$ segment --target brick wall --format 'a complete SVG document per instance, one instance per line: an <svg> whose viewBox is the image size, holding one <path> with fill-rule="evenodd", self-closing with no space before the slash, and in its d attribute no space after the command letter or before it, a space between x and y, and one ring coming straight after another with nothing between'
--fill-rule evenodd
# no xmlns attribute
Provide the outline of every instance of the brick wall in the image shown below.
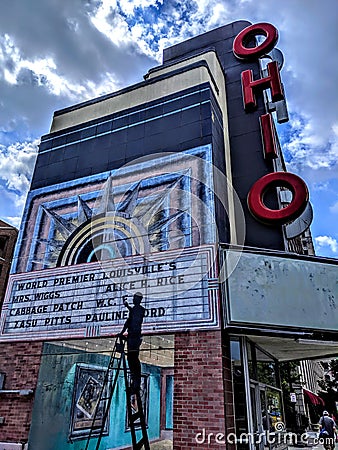
<svg viewBox="0 0 338 450"><path fill-rule="evenodd" d="M219 442L216 442L216 435L220 433L225 434L233 431L233 416L231 370L230 361L228 357L229 346L227 340L223 339L221 331L199 332L179 333L175 335L174 386L174 450L200 450L225 448L225 444L219 443L226 439L219 436ZM197 433L202 433L205 429L205 440L202 444L203 435L197 435L199 443L195 440ZM209 433L213 433L209 440L207 439Z"/></svg>
<svg viewBox="0 0 338 450"><path fill-rule="evenodd" d="M0 372L5 373L5 380L4 389L8 390L27 389L35 389L37 382L43 344L39 342L30 343L26 342L20 343L9 343L4 344L0 343ZM0 441L5 442L27 442L30 426L34 395L24 396L13 394L0 393L0 417L3 417L5 421L0 427Z"/></svg>
<svg viewBox="0 0 338 450"><path fill-rule="evenodd" d="M0 221L0 258L1 256L0 263L0 308L4 297L7 281L10 268L15 245L17 238L18 230L12 226L1 220Z"/></svg>

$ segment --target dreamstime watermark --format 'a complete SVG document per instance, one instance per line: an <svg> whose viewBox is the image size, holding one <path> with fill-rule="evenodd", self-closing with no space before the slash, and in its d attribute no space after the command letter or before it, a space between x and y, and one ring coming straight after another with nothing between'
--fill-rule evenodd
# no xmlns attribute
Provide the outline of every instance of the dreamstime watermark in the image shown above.
<svg viewBox="0 0 338 450"><path fill-rule="evenodd" d="M285 424L278 421L275 427L276 432L271 432L267 431L258 433L242 433L238 435L235 433L230 433L226 434L222 433L209 432L204 428L195 435L195 441L198 445L209 444L216 444L220 445L229 444L251 444L256 445L262 443L265 445L271 444L300 445L314 445L327 443L328 438L324 439L320 437L312 437L307 432L300 435L295 433L285 431ZM333 443L335 441L331 438Z"/></svg>

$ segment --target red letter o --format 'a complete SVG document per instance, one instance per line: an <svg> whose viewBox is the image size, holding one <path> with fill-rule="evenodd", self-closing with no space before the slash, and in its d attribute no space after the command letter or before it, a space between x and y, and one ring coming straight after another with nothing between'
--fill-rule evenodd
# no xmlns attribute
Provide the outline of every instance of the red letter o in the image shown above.
<svg viewBox="0 0 338 450"><path fill-rule="evenodd" d="M305 183L301 178L294 174L285 172L275 172L264 176L255 182L248 195L248 206L250 211L256 219L264 223L271 224L284 224L293 220L300 216L305 209L308 202L309 196L307 187ZM267 208L263 202L264 195L269 187L284 187L290 190L293 194L293 198L290 204L284 208L276 210Z"/></svg>
<svg viewBox="0 0 338 450"><path fill-rule="evenodd" d="M272 25L268 23L259 23L250 26L241 31L236 37L233 44L233 52L236 57L240 59L255 59L265 55L269 53L274 47L277 42L278 38L278 30ZM251 48L247 48L245 44L248 40L257 35L262 35L267 38L262 43L255 47Z"/></svg>

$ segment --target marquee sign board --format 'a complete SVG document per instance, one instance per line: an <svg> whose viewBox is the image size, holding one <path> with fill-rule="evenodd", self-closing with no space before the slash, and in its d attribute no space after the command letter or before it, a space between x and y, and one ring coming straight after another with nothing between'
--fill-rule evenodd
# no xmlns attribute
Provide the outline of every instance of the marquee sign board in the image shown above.
<svg viewBox="0 0 338 450"><path fill-rule="evenodd" d="M338 328L337 283L338 270L335 264L313 260L289 258L267 254L241 252L239 260L237 251L227 250L225 255L229 264L235 257L237 264L235 270L231 273L226 282L227 308L225 321L229 326L233 326L278 329L297 330L302 329L337 332Z"/></svg>
<svg viewBox="0 0 338 450"><path fill-rule="evenodd" d="M0 321L0 340L38 340L76 338L88 336L110 336L119 332L128 316L128 310L123 306L124 299L132 304L132 296L139 291L143 294L142 304L147 309L142 332L168 332L192 329L219 328L218 313L218 287L214 264L214 250L212 246L203 246L155 253L147 260L145 256L134 256L116 259L101 263L97 262L11 275Z"/></svg>

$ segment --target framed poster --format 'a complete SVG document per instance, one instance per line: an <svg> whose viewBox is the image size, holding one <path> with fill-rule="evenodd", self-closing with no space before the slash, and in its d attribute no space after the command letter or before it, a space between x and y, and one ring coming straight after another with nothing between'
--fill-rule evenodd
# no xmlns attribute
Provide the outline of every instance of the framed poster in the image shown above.
<svg viewBox="0 0 338 450"><path fill-rule="evenodd" d="M99 401L105 375L107 368L82 364L77 364L75 373L71 413L70 428L70 439L79 438L83 438L88 436L93 425L98 429L92 433L93 436L98 435L103 424L103 417L107 400ZM109 413L104 427L103 434L107 435L109 431ZM95 412L98 407L98 409L94 425L93 422ZM107 397L109 393L105 392L103 397Z"/></svg>

